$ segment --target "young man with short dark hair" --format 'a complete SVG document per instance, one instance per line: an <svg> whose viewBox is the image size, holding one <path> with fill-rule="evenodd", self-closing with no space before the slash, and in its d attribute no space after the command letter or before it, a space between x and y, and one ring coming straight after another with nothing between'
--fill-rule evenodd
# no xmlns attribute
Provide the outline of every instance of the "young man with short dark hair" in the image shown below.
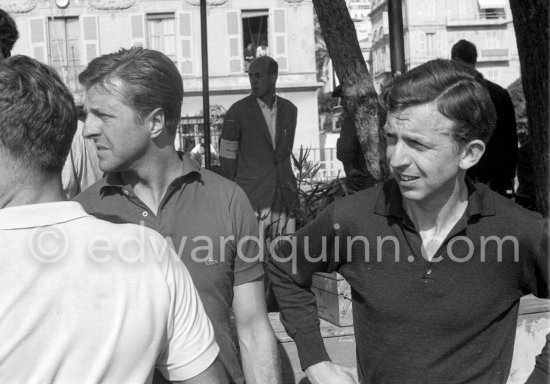
<svg viewBox="0 0 550 384"><path fill-rule="evenodd" d="M281 310L283 324L296 343L302 366L313 384L357 383L350 370L331 363L319 331L314 296L310 289L312 273L337 271L351 284L359 382L363 384L396 383L462 383L499 384L507 381L510 372L520 297L531 294L544 299L549 297L548 225L541 216L528 211L482 185L466 178L467 171L479 162L494 126L495 112L489 95L474 71L462 64L447 60L432 60L393 79L383 90L381 100L387 111L385 130L387 143L386 157L393 178L384 184L336 201L280 248L277 257L270 258L269 273ZM548 378L548 344L532 375L529 383L546 383Z"/></svg>

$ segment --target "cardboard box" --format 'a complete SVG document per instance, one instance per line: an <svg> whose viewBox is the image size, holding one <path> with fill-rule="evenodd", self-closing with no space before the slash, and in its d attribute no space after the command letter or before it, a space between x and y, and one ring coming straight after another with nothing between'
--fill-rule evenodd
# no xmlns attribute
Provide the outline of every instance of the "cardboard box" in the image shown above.
<svg viewBox="0 0 550 384"><path fill-rule="evenodd" d="M353 325L351 295L351 287L343 277L335 272L330 274L322 273L318 273L313 276L312 285L312 290L316 296L319 318L320 318L340 327Z"/></svg>

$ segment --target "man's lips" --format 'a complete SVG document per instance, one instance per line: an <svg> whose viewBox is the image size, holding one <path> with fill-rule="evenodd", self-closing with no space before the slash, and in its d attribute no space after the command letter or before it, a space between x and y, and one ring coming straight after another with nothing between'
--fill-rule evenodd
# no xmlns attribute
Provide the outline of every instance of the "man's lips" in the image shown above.
<svg viewBox="0 0 550 384"><path fill-rule="evenodd" d="M96 150L98 151L107 150L108 148L109 147L99 144L96 143L95 146L96 146Z"/></svg>
<svg viewBox="0 0 550 384"><path fill-rule="evenodd" d="M418 176L399 174L397 174L397 177L400 182L411 182L416 180L420 178Z"/></svg>

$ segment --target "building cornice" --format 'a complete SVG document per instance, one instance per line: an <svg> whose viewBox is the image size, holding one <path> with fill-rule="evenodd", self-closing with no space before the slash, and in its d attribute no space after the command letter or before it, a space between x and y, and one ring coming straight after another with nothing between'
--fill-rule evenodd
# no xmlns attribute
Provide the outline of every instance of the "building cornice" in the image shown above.
<svg viewBox="0 0 550 384"><path fill-rule="evenodd" d="M16 14L27 13L33 10L38 4L38 0L0 0L0 8L7 12L11 14Z"/></svg>
<svg viewBox="0 0 550 384"><path fill-rule="evenodd" d="M130 8L137 0L87 0L88 5L89 5L93 8L100 10L117 10Z"/></svg>
<svg viewBox="0 0 550 384"><path fill-rule="evenodd" d="M207 7L208 6L213 7L220 6L226 3L228 1L226 0L206 0ZM185 0L185 4L186 3L192 6L200 6L200 0Z"/></svg>

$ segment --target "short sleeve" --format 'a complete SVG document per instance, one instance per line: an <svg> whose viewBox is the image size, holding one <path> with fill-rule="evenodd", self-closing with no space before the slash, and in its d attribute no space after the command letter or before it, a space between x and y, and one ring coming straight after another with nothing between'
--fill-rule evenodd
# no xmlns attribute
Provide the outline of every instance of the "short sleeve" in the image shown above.
<svg viewBox="0 0 550 384"><path fill-rule="evenodd" d="M214 332L211 324L205 312L201 301L196 291L191 278L186 268L173 251L171 247L165 246L166 251L163 257L166 261L167 265L165 278L170 296L166 346L157 360L156 366L165 378L171 381L187 380L205 371L215 360L219 352L219 348L214 338Z"/></svg>
<svg viewBox="0 0 550 384"><path fill-rule="evenodd" d="M258 221L251 205L245 193L239 186L235 185L234 192L230 204L230 215L233 221L233 231L235 238L236 253L234 263L234 285L241 285L256 280L264 274L264 267L263 263L265 250L263 236L260 236Z"/></svg>

